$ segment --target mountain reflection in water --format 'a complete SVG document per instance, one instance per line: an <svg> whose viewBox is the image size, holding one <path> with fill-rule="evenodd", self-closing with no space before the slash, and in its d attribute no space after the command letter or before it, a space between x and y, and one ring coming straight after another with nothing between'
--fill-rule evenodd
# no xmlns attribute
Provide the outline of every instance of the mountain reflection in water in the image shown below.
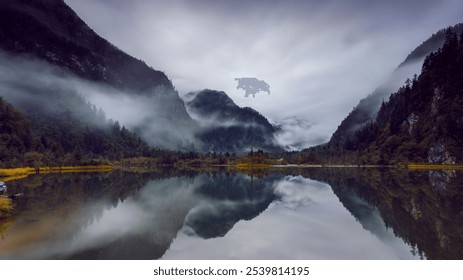
<svg viewBox="0 0 463 280"><path fill-rule="evenodd" d="M418 171L340 168L336 169L315 168L311 169L280 169L266 172L257 176L224 170L189 172L168 169L146 174L115 172L107 174L68 174L35 176L9 183L9 194L20 193L24 195L14 199L15 209L10 218L0 220L0 258L5 259L266 259L461 259L463 246L461 173L454 171Z"/></svg>

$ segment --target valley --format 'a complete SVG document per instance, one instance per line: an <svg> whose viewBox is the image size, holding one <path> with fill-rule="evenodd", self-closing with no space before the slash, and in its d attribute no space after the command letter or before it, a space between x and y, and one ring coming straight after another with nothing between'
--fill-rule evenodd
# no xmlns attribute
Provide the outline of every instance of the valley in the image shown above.
<svg viewBox="0 0 463 280"><path fill-rule="evenodd" d="M319 62L312 55L302 67L300 56L320 43L293 40L293 33L272 27L248 47L248 52L263 55L254 60L243 62L246 46L223 40L182 33L162 17L151 28L176 42L178 48L192 53L184 63L173 55L168 73L144 62L131 48L130 54L101 36L73 10L74 1L52 0L3 0L0 4L0 202L0 259L406 259L462 259L462 242L463 96L463 23L441 29L426 30L427 38L403 58L396 68L391 68L390 54L375 53L385 61L369 69L371 77L352 79L366 68L370 46L379 47L377 35L368 34L366 43L347 31L337 55L352 55L349 59L333 56L334 65ZM261 82L265 94L254 95L259 89L247 88L246 94L234 90L236 78ZM164 63L169 52L160 53L156 47L164 45L148 36L145 48L153 47L149 53ZM218 33L240 37L242 26L232 22ZM237 59L208 70L211 61L225 59L231 52ZM299 17L298 11L292 11L280 29ZM192 60L195 66L188 76L171 69L190 69ZM357 98L363 92L379 79L367 97ZM317 79L340 88L311 84ZM336 49L336 45L322 44L326 51ZM196 82L185 90L185 83L194 77ZM351 72L337 73L347 63ZM190 47L198 39L204 49ZM249 76L247 70L255 74L268 82ZM333 123L340 115L342 120L333 130ZM346 238L360 249L354 249L345 242ZM275 29L282 38L273 39ZM228 69L237 65L246 70ZM199 60L206 53L212 58Z"/></svg>

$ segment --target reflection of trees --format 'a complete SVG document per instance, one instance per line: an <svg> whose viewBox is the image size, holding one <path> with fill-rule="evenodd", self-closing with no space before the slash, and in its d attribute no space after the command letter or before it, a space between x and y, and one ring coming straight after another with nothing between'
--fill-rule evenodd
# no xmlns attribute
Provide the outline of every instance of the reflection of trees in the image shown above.
<svg viewBox="0 0 463 280"><path fill-rule="evenodd" d="M460 188L462 184L462 176L449 176L440 171L420 171L409 172L405 170L388 169L384 170L374 169L355 169L335 168L333 169L307 169L302 172L304 176L330 184L344 206L367 228L369 223L366 219L365 211L373 211L377 208L386 226L392 229L395 235L400 236L415 249L415 253L424 252L428 259L461 259L463 255L463 193ZM366 204L357 202L351 196L357 196L368 203ZM439 172L440 176L434 173Z"/></svg>
<svg viewBox="0 0 463 280"><path fill-rule="evenodd" d="M66 236L72 237L102 215L105 208L118 206L118 203L135 194L150 180L164 178L163 173L137 174L133 173L114 172L107 174L93 174L89 173L75 174L70 173L60 174L52 174L31 176L21 180L9 182L9 195L22 194L14 200L15 207L12 217L16 220L13 224L3 221L0 227L4 235L8 234L8 242L15 242L22 248L59 237ZM89 211L84 209L90 205L96 205ZM0 257L4 253L0 243Z"/></svg>

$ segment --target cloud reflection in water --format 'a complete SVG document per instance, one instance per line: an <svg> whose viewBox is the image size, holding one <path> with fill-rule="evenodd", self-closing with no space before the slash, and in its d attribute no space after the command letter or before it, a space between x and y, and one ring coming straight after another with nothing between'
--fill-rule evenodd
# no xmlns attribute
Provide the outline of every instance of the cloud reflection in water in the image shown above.
<svg viewBox="0 0 463 280"><path fill-rule="evenodd" d="M79 205L68 219L62 221L61 229L50 229L47 221L55 219L53 215L61 210L52 210L37 217L37 222L30 224L24 221L17 223L23 225L6 233L7 240L0 242L0 258L45 259L153 259L159 258L170 259L400 259L413 258L410 247L386 228L378 210L351 191L335 194L329 185L300 176L284 176L277 173L261 178L254 178L241 174L218 173L200 173L193 176L181 176L147 182L143 188L116 202L112 199L102 198ZM36 240L8 251L1 251L3 245L13 244L16 236L22 232L37 232L35 224L51 232L38 235ZM114 177L120 182L121 177Z"/></svg>
<svg viewBox="0 0 463 280"><path fill-rule="evenodd" d="M351 214L343 207L338 198L327 184L307 179L301 176L295 177L288 176L277 185L274 192L278 199L273 202L266 211L251 221L240 221L222 238L204 240L200 238L181 233L176 239L162 259L404 259L415 258L410 251L410 247L387 230L383 223L375 223L382 227L375 231L384 233L379 237L364 230Z"/></svg>

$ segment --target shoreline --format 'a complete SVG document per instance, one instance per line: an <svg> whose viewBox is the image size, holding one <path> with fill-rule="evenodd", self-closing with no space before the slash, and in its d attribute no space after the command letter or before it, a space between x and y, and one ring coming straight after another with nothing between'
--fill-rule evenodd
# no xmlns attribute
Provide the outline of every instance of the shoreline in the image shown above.
<svg viewBox="0 0 463 280"><path fill-rule="evenodd" d="M39 168L39 174L64 173L74 173L97 172L109 172L113 170L113 166L109 165L97 165L95 166L64 166L60 167L56 166L48 167L43 167ZM0 180L6 182L19 179L25 178L30 175L37 174L35 168L29 167L21 167L17 168L0 168Z"/></svg>
<svg viewBox="0 0 463 280"><path fill-rule="evenodd" d="M379 165L369 164L365 165L345 164L278 164L242 164L228 165L239 170L242 169L255 169L278 168L392 168L412 170L459 170L463 169L463 165L439 164L429 164L412 163L408 164L388 165Z"/></svg>
<svg viewBox="0 0 463 280"><path fill-rule="evenodd" d="M463 165L441 164L426 164L416 163L392 165L373 165L335 164L261 164L263 163L255 164L250 163L242 164L226 164L202 166L196 169L205 169L208 167L226 167L238 170L268 169L291 168L392 168L405 169L413 171L426 170L463 170ZM116 169L124 169L117 166L107 165L97 165L93 166L64 166L60 167L56 166L48 167L41 167L38 174L65 173L106 172L110 172ZM35 168L29 167L20 167L16 168L0 168L0 181L6 181L4 182L25 178L30 175L37 174ZM179 166L171 165L164 166L165 167L179 168ZM130 167L126 169L130 172Z"/></svg>

